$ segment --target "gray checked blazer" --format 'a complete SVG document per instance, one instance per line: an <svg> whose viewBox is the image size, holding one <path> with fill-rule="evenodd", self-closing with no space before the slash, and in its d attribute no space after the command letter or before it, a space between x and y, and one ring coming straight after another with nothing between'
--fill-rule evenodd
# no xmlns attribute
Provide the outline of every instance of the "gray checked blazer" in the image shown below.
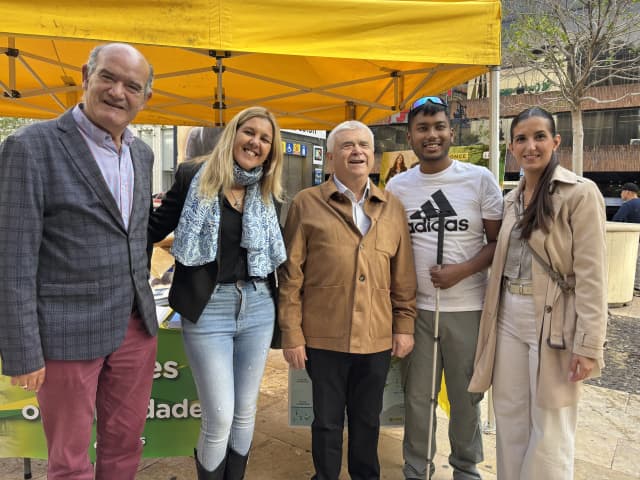
<svg viewBox="0 0 640 480"><path fill-rule="evenodd" d="M138 138L130 145L135 177L132 212L128 232L123 223L119 210L95 160L69 111L56 119L22 128L0 145L0 352L3 374L13 376L28 373L44 367L44 359L65 360L87 360L105 356L116 350L123 341L132 309L136 308L151 336L158 332L154 300L149 284L146 249L148 220L151 204L151 178L153 152Z"/></svg>

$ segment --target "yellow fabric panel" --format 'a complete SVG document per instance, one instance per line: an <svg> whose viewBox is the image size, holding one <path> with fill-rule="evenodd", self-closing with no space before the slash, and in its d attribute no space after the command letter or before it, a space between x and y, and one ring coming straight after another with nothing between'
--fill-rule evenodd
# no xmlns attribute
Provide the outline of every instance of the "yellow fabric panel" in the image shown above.
<svg viewBox="0 0 640 480"><path fill-rule="evenodd" d="M326 0L321 2L294 0L176 0L127 1L125 8L120 0L83 2L64 0L35 0L21 2L2 0L0 6L3 16L2 31L26 35L53 36L82 39L118 40L141 44L326 57L469 64L499 64L500 2L496 0L454 1L413 0Z"/></svg>
<svg viewBox="0 0 640 480"><path fill-rule="evenodd" d="M336 0L325 2L282 0L208 0L127 2L125 11L120 1L81 2L64 0L19 2L0 0L3 19L0 28L8 34L0 34L0 53L10 47L18 50L18 58L0 54L0 115L45 118L56 116L77 102L82 96L81 68L93 46L106 41L133 42L152 63L156 74L152 99L135 120L140 123L187 125L212 125L226 122L241 109L257 103L273 110L283 128L328 129L350 117L371 124L407 108L416 97L441 93L487 71L487 65L500 63L500 1ZM214 71L216 51L221 57L224 110L214 107L219 77Z"/></svg>
<svg viewBox="0 0 640 480"><path fill-rule="evenodd" d="M1 0L0 5L2 16L0 30L9 33L40 36L52 36L76 39L90 39L106 41L120 41L153 45L211 48L221 48L221 27L226 21L221 21L221 2L208 0L128 0L124 2L120 0L99 0L89 1L67 0L31 0L27 1Z"/></svg>
<svg viewBox="0 0 640 480"><path fill-rule="evenodd" d="M450 417L450 402L449 402L444 373L443 372L441 383L441 388L438 397L438 404L442 410L446 413L447 417L451 418Z"/></svg>
<svg viewBox="0 0 640 480"><path fill-rule="evenodd" d="M279 1L249 0L242 2L228 1L222 3L231 11L229 27L232 42L222 46L232 50L255 51L254 45L259 44L262 52L331 57L429 62L433 63L500 64L500 58L495 49L500 33L500 3L495 1L427 1L369 0ZM265 29L264 18L269 18L269 28ZM279 14L273 16L275 5Z"/></svg>

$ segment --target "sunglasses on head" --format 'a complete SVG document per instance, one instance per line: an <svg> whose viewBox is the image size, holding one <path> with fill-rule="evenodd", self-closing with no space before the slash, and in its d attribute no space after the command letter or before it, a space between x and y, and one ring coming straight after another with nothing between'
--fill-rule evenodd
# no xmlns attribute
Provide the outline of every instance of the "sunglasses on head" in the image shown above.
<svg viewBox="0 0 640 480"><path fill-rule="evenodd" d="M410 109L412 111L423 106L427 103L431 103L435 105L439 105L444 107L448 107L448 103L439 97L435 96L426 96L421 98L420 98L413 103Z"/></svg>

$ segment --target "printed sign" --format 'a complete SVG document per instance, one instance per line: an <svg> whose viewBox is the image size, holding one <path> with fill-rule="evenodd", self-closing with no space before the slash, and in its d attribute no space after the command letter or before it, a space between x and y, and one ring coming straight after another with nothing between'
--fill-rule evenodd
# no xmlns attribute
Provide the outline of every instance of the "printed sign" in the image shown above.
<svg viewBox="0 0 640 480"><path fill-rule="evenodd" d="M299 370L289 369L289 426L295 427L310 426L313 420L313 405L311 381L305 370ZM381 426L388 426L395 427L404 425L404 396L401 383L400 360L393 358L391 363L383 395L383 405L380 417Z"/></svg>
<svg viewBox="0 0 640 480"><path fill-rule="evenodd" d="M315 165L322 165L324 160L323 150L323 146L314 146L313 149L313 156L312 163Z"/></svg>
<svg viewBox="0 0 640 480"><path fill-rule="evenodd" d="M146 424L142 437L144 445L143 457L191 456L199 434L201 412L197 393L185 354L180 330L161 328L158 335L158 349L151 397L148 407ZM46 442L43 434L38 403L33 392L27 392L10 384L10 377L0 376L0 457L47 458ZM91 459L95 460L95 426L90 453Z"/></svg>
<svg viewBox="0 0 640 480"><path fill-rule="evenodd" d="M306 156L307 152L307 145L298 143L289 142L285 142L285 147L284 151L287 155L302 156Z"/></svg>

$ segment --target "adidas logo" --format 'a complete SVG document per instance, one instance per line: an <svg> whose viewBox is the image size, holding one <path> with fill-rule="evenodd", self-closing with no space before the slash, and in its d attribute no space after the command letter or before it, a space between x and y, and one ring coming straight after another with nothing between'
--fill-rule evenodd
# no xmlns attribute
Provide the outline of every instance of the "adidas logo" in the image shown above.
<svg viewBox="0 0 640 480"><path fill-rule="evenodd" d="M438 232L440 228L440 218L444 223L445 231L466 231L469 227L469 223L468 219L449 218L447 217L457 217L457 213L441 190L438 190L432 194L431 198L421 205L420 209L410 215L409 228L411 233Z"/></svg>

